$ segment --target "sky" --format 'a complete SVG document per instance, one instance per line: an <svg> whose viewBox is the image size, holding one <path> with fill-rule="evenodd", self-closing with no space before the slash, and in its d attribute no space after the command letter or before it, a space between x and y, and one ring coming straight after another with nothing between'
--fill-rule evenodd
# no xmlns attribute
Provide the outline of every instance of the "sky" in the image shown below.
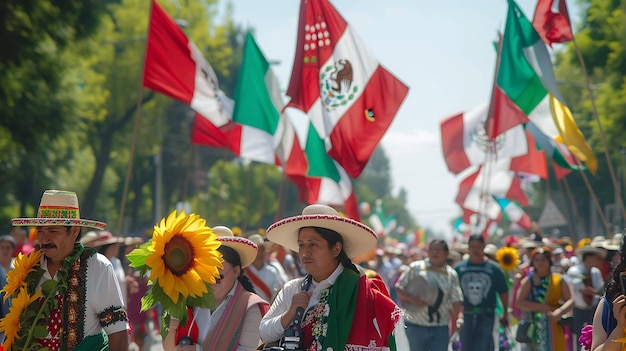
<svg viewBox="0 0 626 351"><path fill-rule="evenodd" d="M330 1L348 23L353 27L381 64L409 86L409 93L382 142L390 163L394 196L403 187L408 193L408 209L421 227L428 227L447 236L451 233L450 221L461 214L454 201L459 183L446 167L440 144L440 123L442 119L470 109L489 100L494 73L495 57L493 42L506 22L507 0L442 0L436 1L414 0L335 0ZM273 66L285 91L289 82L295 49L300 1L294 0L233 0L235 22L254 28L256 41L268 60L281 62ZM291 108L286 111L302 134L306 128L306 116ZM517 0L527 17L532 20L536 0Z"/></svg>

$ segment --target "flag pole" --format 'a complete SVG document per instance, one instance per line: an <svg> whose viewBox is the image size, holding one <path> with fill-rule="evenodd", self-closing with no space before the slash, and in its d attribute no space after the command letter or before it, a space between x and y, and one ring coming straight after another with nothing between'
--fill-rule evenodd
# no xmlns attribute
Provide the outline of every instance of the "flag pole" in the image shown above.
<svg viewBox="0 0 626 351"><path fill-rule="evenodd" d="M574 35L572 39L579 62L583 76L585 80L585 85L587 89L592 107L593 117L596 122L600 136L601 141L604 148L604 153L615 192L616 201L619 205L622 212L622 218L626 218L626 210L620 193L618 184L613 165L609 153L608 145L601 121L600 121L593 91L582 54L576 40ZM609 231L607 235L612 235Z"/></svg>
<svg viewBox="0 0 626 351"><path fill-rule="evenodd" d="M561 182L564 188L566 193L572 209L577 220L579 228L584 229L584 223L582 222L582 218L579 213L570 187L568 182L567 179L563 178L559 180L556 181ZM579 237L578 232L576 232L576 238L578 241Z"/></svg>
<svg viewBox="0 0 626 351"><path fill-rule="evenodd" d="M605 229L607 236L611 236L611 232L610 227L606 218L603 212L596 195L583 169L579 168L579 171L592 198L592 200L596 209Z"/></svg>
<svg viewBox="0 0 626 351"><path fill-rule="evenodd" d="M129 153L129 160L127 167L124 186L120 208L118 224L118 234L121 234L123 227L123 223L128 190L133 166L139 126L139 124L142 112L143 98L143 75L145 71L145 63L147 51L146 49L143 57L143 61L141 66L142 78L139 86L139 90L137 106L134 122L133 132L131 141L131 145ZM153 1L151 1L149 10L150 18L152 15L153 5ZM146 32L149 32L150 21L149 23Z"/></svg>
<svg viewBox="0 0 626 351"><path fill-rule="evenodd" d="M265 183L267 170L267 166L266 165L262 165L261 183L261 186L259 198L259 221L261 221L263 217L263 209L265 208L264 203L265 191ZM259 223L257 223L258 227Z"/></svg>
<svg viewBox="0 0 626 351"><path fill-rule="evenodd" d="M569 207L573 208L578 224L581 225L581 220L578 216L578 212L575 208L576 206L571 194L569 191L564 191L564 187L562 181L556 178L556 175L554 178L557 184L558 189L561 194L565 193L569 202ZM572 214L569 210L565 212L568 219L567 224L569 232L577 238L578 234L575 229L572 223L573 221ZM548 178L550 173L548 172Z"/></svg>
<svg viewBox="0 0 626 351"><path fill-rule="evenodd" d="M118 233L122 233L125 208L130 180L131 178L135 152L136 148L139 125L140 120L142 111L143 90L140 86L137 109L134 120L134 124L129 155L129 160L127 166L123 192L122 197L120 208L118 226Z"/></svg>

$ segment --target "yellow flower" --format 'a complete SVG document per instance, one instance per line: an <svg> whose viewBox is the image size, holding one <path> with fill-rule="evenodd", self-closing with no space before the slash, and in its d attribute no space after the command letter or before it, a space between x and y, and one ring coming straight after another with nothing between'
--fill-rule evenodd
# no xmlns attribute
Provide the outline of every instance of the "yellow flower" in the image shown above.
<svg viewBox="0 0 626 351"><path fill-rule="evenodd" d="M515 270L520 263L520 261L517 249L510 247L505 246L497 250L496 255L496 259L499 263L502 269L506 271Z"/></svg>
<svg viewBox="0 0 626 351"><path fill-rule="evenodd" d="M181 294L183 299L189 296L199 297L208 292L206 284L214 284L219 275L218 268L222 268L223 259L217 250L221 244L216 240L217 237L210 228L205 225L206 221L195 214L185 215L184 211L178 215L174 210L167 218L163 218L158 226L155 226L151 242L147 249L150 253L146 259L146 265L150 267L150 280L159 285L169 298L176 304Z"/></svg>
<svg viewBox="0 0 626 351"><path fill-rule="evenodd" d="M33 296L29 295L26 288L22 286L17 294L12 300L9 312L4 318L0 319L0 332L5 332L5 339L3 346L5 350L10 350L16 338L24 337L26 335L18 335L18 334L22 327L20 323L20 317L26 308L40 297L42 293L40 288Z"/></svg>
<svg viewBox="0 0 626 351"><path fill-rule="evenodd" d="M8 297L14 294L19 289L26 286L26 278L29 273L33 271L35 266L39 264L42 254L41 250L36 250L25 256L21 253L19 253L14 263L15 268L7 273L7 283L0 292L5 292L4 300L6 301Z"/></svg>

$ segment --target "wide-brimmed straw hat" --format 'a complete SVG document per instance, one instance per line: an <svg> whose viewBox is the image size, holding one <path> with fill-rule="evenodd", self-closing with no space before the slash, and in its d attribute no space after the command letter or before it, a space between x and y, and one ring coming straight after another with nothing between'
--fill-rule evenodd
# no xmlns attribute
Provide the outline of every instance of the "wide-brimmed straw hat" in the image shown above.
<svg viewBox="0 0 626 351"><path fill-rule="evenodd" d="M239 254L242 268L249 266L255 259L257 254L258 248L256 244L246 238L234 236L230 228L223 226L217 226L212 228L213 232L218 236L217 239L222 245L233 249Z"/></svg>
<svg viewBox="0 0 626 351"><path fill-rule="evenodd" d="M42 197L36 218L16 218L12 219L12 226L75 226L88 227L100 229L104 229L107 225L102 222L80 218L78 199L76 193L70 191L54 190L46 190Z"/></svg>
<svg viewBox="0 0 626 351"><path fill-rule="evenodd" d="M266 233L267 238L271 241L297 252L299 250L298 243L298 239L299 229L306 227L319 227L329 229L334 231L341 235L343 239L343 249L349 258L355 257L365 253L371 250L376 246L377 236L373 230L360 222L344 217L339 216L337 211L331 207L325 205L316 204L305 207L301 215L290 217L279 221L270 226Z"/></svg>
<svg viewBox="0 0 626 351"><path fill-rule="evenodd" d="M577 248L575 251L576 255L581 261L582 263L582 256L587 253L597 255L603 258L603 259L606 258L607 254L607 250L599 247L589 246L591 245L587 245L581 248Z"/></svg>
<svg viewBox="0 0 626 351"><path fill-rule="evenodd" d="M111 232L107 231L99 231L98 236L95 240L88 244L90 246L94 247L98 247L113 244L120 244L124 243L125 239L121 237L117 237L112 234Z"/></svg>

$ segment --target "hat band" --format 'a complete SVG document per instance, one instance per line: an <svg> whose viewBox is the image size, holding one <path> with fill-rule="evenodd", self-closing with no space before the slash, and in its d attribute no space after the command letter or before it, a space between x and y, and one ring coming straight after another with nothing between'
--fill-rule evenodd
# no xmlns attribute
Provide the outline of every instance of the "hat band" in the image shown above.
<svg viewBox="0 0 626 351"><path fill-rule="evenodd" d="M56 206L54 207L40 206L38 212L38 218L57 218L76 219L80 218L79 212L79 208L69 207L60 207Z"/></svg>

